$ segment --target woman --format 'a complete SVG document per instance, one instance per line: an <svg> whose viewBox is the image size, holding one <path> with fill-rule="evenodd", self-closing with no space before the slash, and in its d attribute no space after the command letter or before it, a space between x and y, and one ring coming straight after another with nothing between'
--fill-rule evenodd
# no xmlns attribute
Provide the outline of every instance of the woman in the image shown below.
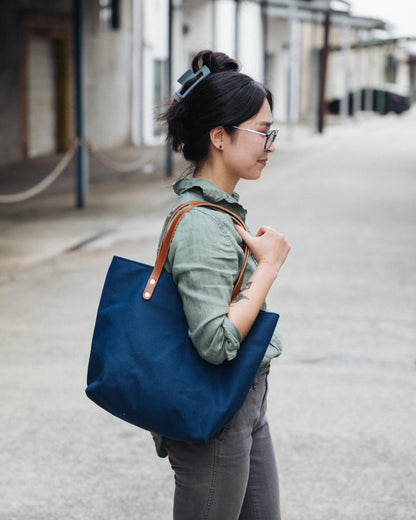
<svg viewBox="0 0 416 520"><path fill-rule="evenodd" d="M213 202L231 210L244 220L246 214L234 189L240 179L254 180L259 178L270 154L275 150L274 143L277 131L270 130L272 122L272 95L265 87L240 72L238 63L222 53L203 51L196 55L192 63L192 70L179 79L183 85L162 118L167 122L168 140L174 151L180 151L190 163L192 176L183 178L173 185L178 197L175 207L189 200ZM283 236L267 226L262 226L255 238L238 226L234 226L229 215L203 207L193 209L184 216L173 237L165 267L172 274L182 299L192 341L201 356L210 363L219 364L237 356L240 344L249 331L260 309L265 307L265 298L291 248ZM273 520L280 519L277 470L267 420L265 416L267 383L270 361L281 353L281 337L276 329L251 389L242 407L222 432L203 445L155 437L159 455L168 456L175 475L174 519L180 520L214 519L218 520L249 519ZM252 254L247 265L241 293L230 303L233 286L243 263L242 240L248 244Z"/></svg>

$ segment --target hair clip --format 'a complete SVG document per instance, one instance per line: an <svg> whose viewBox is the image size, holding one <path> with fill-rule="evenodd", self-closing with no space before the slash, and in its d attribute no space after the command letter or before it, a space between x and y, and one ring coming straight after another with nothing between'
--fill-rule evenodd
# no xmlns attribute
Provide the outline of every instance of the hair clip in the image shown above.
<svg viewBox="0 0 416 520"><path fill-rule="evenodd" d="M211 73L210 69L205 65L194 74L190 68L177 80L182 86L173 96L175 100L179 101L187 96L195 86L207 76ZM185 84L189 82L189 81L195 79L195 81L187 88L185 88Z"/></svg>

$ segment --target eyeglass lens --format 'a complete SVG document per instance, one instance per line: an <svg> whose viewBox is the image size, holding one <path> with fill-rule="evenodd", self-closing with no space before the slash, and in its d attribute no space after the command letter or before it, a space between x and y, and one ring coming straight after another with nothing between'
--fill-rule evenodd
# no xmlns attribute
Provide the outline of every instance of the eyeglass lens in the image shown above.
<svg viewBox="0 0 416 520"><path fill-rule="evenodd" d="M265 150L271 149L270 148L275 140L277 135L277 133L276 131L272 131L269 135L267 135L264 148L265 148Z"/></svg>

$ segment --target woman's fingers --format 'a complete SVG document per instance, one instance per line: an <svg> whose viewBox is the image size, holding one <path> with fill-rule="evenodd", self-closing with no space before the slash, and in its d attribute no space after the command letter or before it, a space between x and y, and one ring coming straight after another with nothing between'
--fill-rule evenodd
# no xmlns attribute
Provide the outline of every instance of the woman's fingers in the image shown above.
<svg viewBox="0 0 416 520"><path fill-rule="evenodd" d="M235 226L237 231L248 246L258 263L262 262L266 262L274 266L279 269L284 262L290 250L290 246L284 236L276 231L276 230L267 226L262 226L257 233L256 237L252 237L249 233L239 226Z"/></svg>
<svg viewBox="0 0 416 520"><path fill-rule="evenodd" d="M243 228L239 225L236 224L235 227L236 230L240 235L244 242L249 243L251 238L252 238L250 234Z"/></svg>

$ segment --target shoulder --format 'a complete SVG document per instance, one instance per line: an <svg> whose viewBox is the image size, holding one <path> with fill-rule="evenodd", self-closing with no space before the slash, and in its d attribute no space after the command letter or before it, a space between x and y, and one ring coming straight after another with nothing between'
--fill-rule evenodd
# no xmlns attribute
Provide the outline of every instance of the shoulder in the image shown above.
<svg viewBox="0 0 416 520"><path fill-rule="evenodd" d="M223 212L205 207L196 207L186 213L179 223L174 235L175 240L195 237L198 240L205 238L213 241L225 239L239 242L239 235L235 230L233 221L230 215Z"/></svg>
<svg viewBox="0 0 416 520"><path fill-rule="evenodd" d="M181 220L176 229L171 242L165 267L171 272L174 265L179 266L185 265L192 266L205 266L209 268L222 269L225 265L233 264L233 272L242 263L244 255L240 236L235 229L230 216L208 208L200 207L190 209Z"/></svg>

